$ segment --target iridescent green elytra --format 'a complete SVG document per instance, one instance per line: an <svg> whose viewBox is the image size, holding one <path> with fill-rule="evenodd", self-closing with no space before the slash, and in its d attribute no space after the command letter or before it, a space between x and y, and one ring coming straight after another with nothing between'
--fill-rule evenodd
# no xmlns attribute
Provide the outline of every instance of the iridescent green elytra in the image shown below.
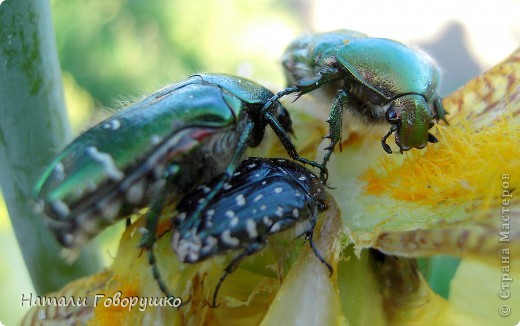
<svg viewBox="0 0 520 326"><path fill-rule="evenodd" d="M148 206L161 194L167 192L170 197L178 198L200 184L222 174L221 185L232 175L246 148L259 145L263 137L266 125L271 125L292 157L298 157L287 133L291 128L291 122L288 112L278 103L272 110L261 111L262 107L273 94L265 88L247 79L223 74L201 74L195 75L180 83L168 86L134 104L90 129L78 137L57 156L44 173L36 187L37 199L47 217L49 226L61 244L70 248L78 247L97 234L106 226L129 215L137 209Z"/></svg>
<svg viewBox="0 0 520 326"><path fill-rule="evenodd" d="M382 146L387 153L393 153L385 140L395 132L395 141L401 152L414 148L424 148L427 142L437 142L436 138L427 131L433 126L433 120L445 119L446 112L438 94L439 72L433 61L424 53L389 39L371 38L359 32L344 30L334 32L305 36L294 40L285 51L283 64L289 87L272 98L273 103L283 96L296 92L298 96L317 90L327 99L333 99L329 119L330 131L327 137L332 140L322 164L325 166L336 145L341 140L342 112L344 108L370 123L391 123L391 129L382 139ZM267 102L266 108L271 104Z"/></svg>

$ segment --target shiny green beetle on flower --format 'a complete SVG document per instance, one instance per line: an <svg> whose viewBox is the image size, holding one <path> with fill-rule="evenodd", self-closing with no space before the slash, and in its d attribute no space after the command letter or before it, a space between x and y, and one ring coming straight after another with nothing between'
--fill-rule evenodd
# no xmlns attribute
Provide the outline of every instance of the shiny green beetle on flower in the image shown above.
<svg viewBox="0 0 520 326"><path fill-rule="evenodd" d="M177 198L202 183L222 174L222 180L208 196L208 200L218 192L226 180L230 178L248 146L255 147L261 143L267 123L272 127L291 156L299 159L287 133L291 131L291 121L288 113L279 103L271 110L261 112L262 106L274 95L269 90L251 81L235 76L220 74L199 74L177 84L168 86L134 104L90 129L78 137L57 156L44 173L36 187L37 200L47 217L49 227L63 246L71 248L79 247L103 228L131 214L137 209L151 205L167 193L169 197ZM151 216L152 223L158 217Z"/></svg>
<svg viewBox="0 0 520 326"><path fill-rule="evenodd" d="M433 126L433 120L445 119L446 112L443 107L438 91L439 79L439 72L433 61L424 53L392 40L379 38L371 38L359 32L344 30L334 32L305 36L297 39L286 49L283 60L283 65L289 85L293 85L282 91L272 98L273 103L284 96L295 92L299 96L318 89L324 97L333 100L329 118L330 131L327 137L332 140L322 164L324 168L336 145L341 140L342 112L344 108L370 123L391 123L390 131L382 138L382 147L388 154L393 153L385 140L395 132L395 141L401 152L414 148L424 148L428 142L437 142L436 138L427 131ZM266 108L270 105L271 101L266 104Z"/></svg>

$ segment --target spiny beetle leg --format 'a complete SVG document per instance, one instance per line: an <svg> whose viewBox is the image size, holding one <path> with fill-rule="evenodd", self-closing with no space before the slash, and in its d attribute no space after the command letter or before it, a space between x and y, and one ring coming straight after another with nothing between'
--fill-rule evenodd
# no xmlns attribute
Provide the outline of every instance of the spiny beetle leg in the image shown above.
<svg viewBox="0 0 520 326"><path fill-rule="evenodd" d="M283 129L279 123L269 112L265 112L264 116L282 143L287 152L291 158L304 164L307 164L320 170L320 177L325 184L328 178L328 171L325 165L300 157L294 145L289 138L287 132ZM265 109L268 107L264 107L263 111Z"/></svg>
<svg viewBox="0 0 520 326"><path fill-rule="evenodd" d="M341 142L341 135L343 119L342 120L343 113L343 109L345 106L348 98L347 93L343 90L339 90L337 95L334 99L332 104L330 113L328 121L329 125L329 133L327 137L331 141L330 145L326 148L327 152L323 160L322 165L326 166L337 144L340 143L340 151L342 150L340 140ZM322 178L323 182L327 181Z"/></svg>

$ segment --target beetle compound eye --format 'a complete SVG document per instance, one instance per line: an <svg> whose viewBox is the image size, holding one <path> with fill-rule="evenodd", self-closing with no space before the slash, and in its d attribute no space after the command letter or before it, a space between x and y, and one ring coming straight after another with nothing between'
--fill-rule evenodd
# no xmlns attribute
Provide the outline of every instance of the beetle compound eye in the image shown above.
<svg viewBox="0 0 520 326"><path fill-rule="evenodd" d="M400 119L397 114L393 108L394 107L390 107L387 111L386 114L386 118L389 123L394 124L398 124L400 121Z"/></svg>

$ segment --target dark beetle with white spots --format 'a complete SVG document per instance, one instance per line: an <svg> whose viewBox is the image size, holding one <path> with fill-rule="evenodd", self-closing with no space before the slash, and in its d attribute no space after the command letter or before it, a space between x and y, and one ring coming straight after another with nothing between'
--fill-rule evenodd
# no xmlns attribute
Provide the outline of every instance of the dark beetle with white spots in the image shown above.
<svg viewBox="0 0 520 326"><path fill-rule="evenodd" d="M291 228L295 229L295 237L305 235L316 255L332 273L332 268L319 253L314 245L313 234L318 214L327 208L327 194L324 186L319 178L298 163L282 159L251 158L242 162L229 182L223 188L208 204L198 220L186 220L185 217L203 201L216 182L202 186L182 199L177 208L178 213L174 219L173 248L182 262L195 263L229 251L240 251L226 268L214 293L213 302L214 306L220 285L227 275L235 270L243 258L260 250L266 245L269 236Z"/></svg>

